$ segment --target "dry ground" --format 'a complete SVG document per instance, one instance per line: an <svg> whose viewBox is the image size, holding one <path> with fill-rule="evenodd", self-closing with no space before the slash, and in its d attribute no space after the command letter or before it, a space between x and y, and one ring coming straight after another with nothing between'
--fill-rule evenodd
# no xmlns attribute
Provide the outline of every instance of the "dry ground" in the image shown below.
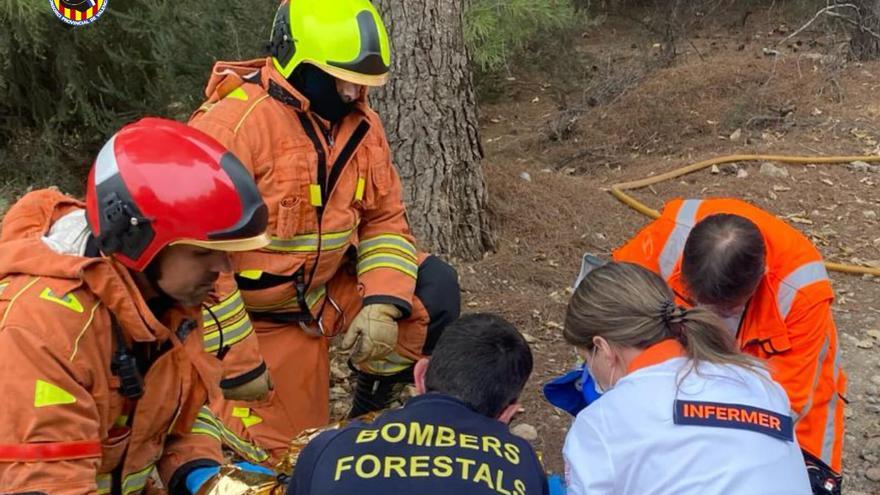
<svg viewBox="0 0 880 495"><path fill-rule="evenodd" d="M844 60L839 41L823 32L808 31L791 42L776 46L793 29L772 16L752 15L744 26L702 26L672 65L658 64L659 52L650 33L625 20L610 18L587 31L572 51L569 79L536 71L514 72L499 89L500 100L481 106L485 163L499 239L497 250L478 263L459 264L467 311L499 311L517 324L533 343L538 365L524 398L525 412L515 421L537 427L536 447L543 452L551 470L561 471L561 447L570 419L543 402L539 385L573 365L574 353L562 342L559 328L567 297L566 290L577 270L581 253L589 251L606 256L648 221L610 196L606 189L615 182L636 179L710 157L738 153L821 155L879 154L880 63L860 64ZM749 175L702 172L636 194L655 209L673 197L731 196L743 198L787 218L815 241L829 260L880 265L880 230L878 226L880 173L855 171L845 166L790 166L788 177L776 179L761 175L758 165L741 165ZM845 454L846 493L880 493L878 471L867 472L880 467L880 332L880 279L832 273L837 299L835 310L849 382ZM780 55L765 54L764 48L780 51Z"/></svg>

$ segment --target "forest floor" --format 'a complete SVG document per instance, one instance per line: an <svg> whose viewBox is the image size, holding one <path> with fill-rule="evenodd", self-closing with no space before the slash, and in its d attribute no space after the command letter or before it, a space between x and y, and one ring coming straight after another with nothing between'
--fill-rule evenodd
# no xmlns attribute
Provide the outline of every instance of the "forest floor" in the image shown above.
<svg viewBox="0 0 880 495"><path fill-rule="evenodd" d="M565 54L565 68L514 72L500 82L494 102L481 104L484 163L498 238L497 250L477 263L460 263L465 311L499 311L526 333L536 355L536 368L523 399L524 411L513 422L534 425L538 435L533 441L552 471L562 472L561 449L571 419L542 400L540 385L574 365L574 351L561 340L561 325L568 294L584 251L607 256L649 221L608 194L610 184L645 177L708 158L739 153L809 155L880 155L880 99L880 63L855 63L846 59L845 41L822 30L809 30L785 40L800 24L785 24L781 13L767 11L697 24L671 64L663 64L658 37L630 19L609 17L588 28ZM739 197L781 216L817 243L827 260L880 266L880 174L844 165L783 166L788 176L766 176L758 163L694 174L637 192L636 196L655 209L674 197ZM830 273L837 298L833 309L842 345L842 363L849 376L844 466L846 494L880 493L880 278Z"/></svg>
<svg viewBox="0 0 880 495"><path fill-rule="evenodd" d="M649 29L649 13L597 19L545 65L513 70L494 81L491 93L480 105L484 165L497 241L496 249L478 262L455 262L461 277L464 310L500 312L525 334L535 354L536 368L522 398L523 410L512 425L530 425L535 431L528 435L552 472L562 472L561 448L572 418L549 405L540 394L541 385L575 365L575 352L561 340L561 324L570 290L584 251L607 257L649 221L607 193L613 183L642 178L705 159L729 154L880 155L880 62L856 63L847 59L844 39L814 27L788 39L803 21L784 22L785 12L769 11L731 14L694 23L673 60L664 60L662 40ZM761 164L742 163L713 173L707 170L636 192L638 198L656 209L674 197L739 197L781 216L814 240L829 261L880 266L880 172L843 165L781 166L788 174L766 175L760 171ZM843 366L848 375L844 468L846 493L854 495L880 494L880 278L830 273L836 294L834 313L840 336ZM338 359L333 365L333 411L336 418L344 414L349 403L348 369Z"/></svg>

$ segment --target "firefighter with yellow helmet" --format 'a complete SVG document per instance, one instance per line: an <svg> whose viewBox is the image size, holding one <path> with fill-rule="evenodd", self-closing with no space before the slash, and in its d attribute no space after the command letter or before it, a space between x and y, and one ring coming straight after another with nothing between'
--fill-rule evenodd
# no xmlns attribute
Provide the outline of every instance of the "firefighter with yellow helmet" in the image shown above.
<svg viewBox="0 0 880 495"><path fill-rule="evenodd" d="M283 455L290 439L303 429L328 423L329 355L330 340L338 335L357 377L351 416L386 407L402 384L412 381L413 362L430 353L444 327L459 315L460 294L455 271L441 260L417 250L407 221L400 181L379 116L368 106L367 87L384 85L389 75L390 43L380 16L368 0L285 0L278 9L271 34L269 58L238 62L217 62L205 91L208 100L193 114L190 124L214 137L238 156L254 179L269 209L269 247L233 256L235 277L222 284L227 308L237 296L254 326L274 388L262 402L216 399L201 423L205 432L224 439L243 456L258 462ZM252 379L264 370L258 358L233 346L223 361L228 368L238 361L257 365L241 379Z"/></svg>

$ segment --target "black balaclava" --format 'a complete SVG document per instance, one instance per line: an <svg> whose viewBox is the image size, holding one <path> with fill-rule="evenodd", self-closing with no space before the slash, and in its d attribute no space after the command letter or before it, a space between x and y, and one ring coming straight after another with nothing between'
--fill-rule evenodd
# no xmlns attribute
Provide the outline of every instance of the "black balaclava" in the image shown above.
<svg viewBox="0 0 880 495"><path fill-rule="evenodd" d="M337 91L335 78L314 65L307 63L302 63L293 71L288 80L291 84L309 100L311 110L326 120L335 124L343 118L352 110L353 104L345 103Z"/></svg>

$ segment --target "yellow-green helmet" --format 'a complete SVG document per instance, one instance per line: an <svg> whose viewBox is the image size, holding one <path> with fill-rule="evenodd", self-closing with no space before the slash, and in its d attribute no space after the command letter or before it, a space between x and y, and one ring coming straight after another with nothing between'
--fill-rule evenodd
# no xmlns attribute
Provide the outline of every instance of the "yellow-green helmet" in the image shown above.
<svg viewBox="0 0 880 495"><path fill-rule="evenodd" d="M386 82L390 63L390 49L388 37L381 18L369 0L284 0L279 7L275 17L269 47L276 68L286 79L300 63L309 63L340 79L361 85L380 86Z"/></svg>

